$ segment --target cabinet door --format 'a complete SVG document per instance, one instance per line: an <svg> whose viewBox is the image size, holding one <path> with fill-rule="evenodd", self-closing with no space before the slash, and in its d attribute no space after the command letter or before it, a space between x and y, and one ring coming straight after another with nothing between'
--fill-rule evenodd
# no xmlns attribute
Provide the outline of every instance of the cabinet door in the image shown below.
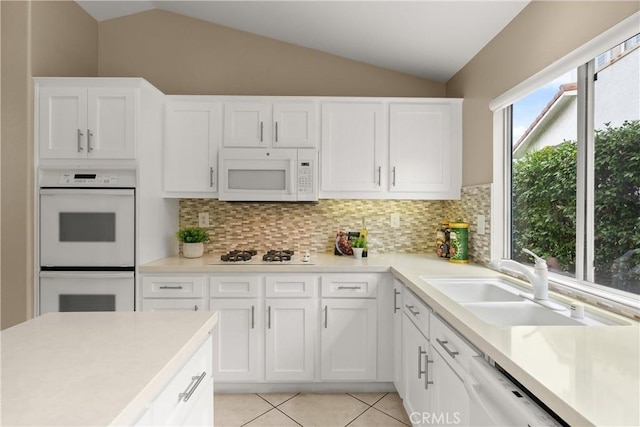
<svg viewBox="0 0 640 427"><path fill-rule="evenodd" d="M62 158L66 159L85 158L87 154L87 88L60 87L39 87L38 125L39 157L45 159L51 159Z"/></svg>
<svg viewBox="0 0 640 427"><path fill-rule="evenodd" d="M322 299L321 352L321 380L375 380L377 372L377 305L375 299Z"/></svg>
<svg viewBox="0 0 640 427"><path fill-rule="evenodd" d="M462 381L441 355L438 351L433 350L431 354L434 360L431 372L433 384L433 407L434 413L438 414L445 425L471 425L469 416L470 400L467 392Z"/></svg>
<svg viewBox="0 0 640 427"><path fill-rule="evenodd" d="M432 408L433 384L428 384L434 380L430 377L433 373L431 351L429 343L417 328L405 314L402 323L403 355L404 389L404 403L407 413L412 414L418 414L411 416L421 419L424 413L428 416ZM412 419L412 421L417 421L417 419Z"/></svg>
<svg viewBox="0 0 640 427"><path fill-rule="evenodd" d="M132 88L88 88L87 145L88 156L92 158L111 159L135 158L135 140L136 96L137 90Z"/></svg>
<svg viewBox="0 0 640 427"><path fill-rule="evenodd" d="M273 106L273 147L307 147L312 148L316 146L317 142L317 132L316 121L317 109L315 103L275 103Z"/></svg>
<svg viewBox="0 0 640 427"><path fill-rule="evenodd" d="M381 192L385 185L384 175L386 174L385 145L387 141L384 134L384 108L382 104L354 104L328 103L322 105L322 149L321 192Z"/></svg>
<svg viewBox="0 0 640 427"><path fill-rule="evenodd" d="M264 379L263 368L263 357L264 353L263 340L263 333L264 329L262 304L259 299L219 299L215 298L210 300L211 311L218 311L218 323L213 332L214 346L214 377L218 382L233 381L260 381Z"/></svg>
<svg viewBox="0 0 640 427"><path fill-rule="evenodd" d="M265 376L267 381L312 381L314 377L314 358L317 305L317 299L266 299L266 306L267 314L265 340L265 361L266 369Z"/></svg>
<svg viewBox="0 0 640 427"><path fill-rule="evenodd" d="M224 132L223 143L225 147L268 147L271 142L272 129L271 124L271 103L234 102L236 103L224 103Z"/></svg>
<svg viewBox="0 0 640 427"><path fill-rule="evenodd" d="M390 104L390 192L449 192L454 185L461 185L458 181L451 178L459 172L459 167L454 166L456 162L460 162L458 146L459 142L453 140L452 129L452 104L444 102L429 104Z"/></svg>
<svg viewBox="0 0 640 427"><path fill-rule="evenodd" d="M164 192L194 193L211 196L217 192L217 157L220 138L220 131L222 120L221 107L220 103L206 102L167 102L165 120L164 161Z"/></svg>
<svg viewBox="0 0 640 427"><path fill-rule="evenodd" d="M403 364L402 355L402 324L403 316L402 293L402 283L397 280L394 280L393 293L394 291L393 304L393 334L394 346L393 344L394 355L393 359L394 363L394 383L401 398L404 398L403 373L402 368Z"/></svg>

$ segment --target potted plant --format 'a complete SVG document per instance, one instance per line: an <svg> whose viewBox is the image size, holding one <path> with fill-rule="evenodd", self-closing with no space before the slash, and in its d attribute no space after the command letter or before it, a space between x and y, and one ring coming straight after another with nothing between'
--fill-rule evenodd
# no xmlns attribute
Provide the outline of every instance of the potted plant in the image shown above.
<svg viewBox="0 0 640 427"><path fill-rule="evenodd" d="M351 245L353 252L354 257L357 258L362 258L362 255L364 250L367 246L367 241L365 236L360 235L359 237L351 239Z"/></svg>
<svg viewBox="0 0 640 427"><path fill-rule="evenodd" d="M186 227L179 229L176 235L180 243L183 243L182 251L185 258L197 258L202 256L204 252L204 247L203 243L209 241L209 235L205 229L198 227Z"/></svg>

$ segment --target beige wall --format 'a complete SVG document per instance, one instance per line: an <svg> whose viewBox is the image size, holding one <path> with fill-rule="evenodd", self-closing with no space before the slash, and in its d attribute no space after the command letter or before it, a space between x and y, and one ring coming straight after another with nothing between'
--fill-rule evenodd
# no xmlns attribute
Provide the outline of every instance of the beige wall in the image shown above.
<svg viewBox="0 0 640 427"><path fill-rule="evenodd" d="M99 76L130 76L143 77L167 94L291 95L322 96L445 96L445 84L383 69L305 48L160 10L153 10L145 12L99 23Z"/></svg>
<svg viewBox="0 0 640 427"><path fill-rule="evenodd" d="M634 1L619 2L609 1L533 1L475 57L447 83L447 97L464 97L463 185L483 184L492 182L492 114L488 106L490 101L579 47L640 9L640 2Z"/></svg>
<svg viewBox="0 0 640 427"><path fill-rule="evenodd" d="M1 1L2 27L2 70L1 89L2 97L1 196L1 307L0 329L4 329L27 319L33 315L33 184L33 87L32 76L56 75L61 76L97 76L97 23L74 2L45 2Z"/></svg>

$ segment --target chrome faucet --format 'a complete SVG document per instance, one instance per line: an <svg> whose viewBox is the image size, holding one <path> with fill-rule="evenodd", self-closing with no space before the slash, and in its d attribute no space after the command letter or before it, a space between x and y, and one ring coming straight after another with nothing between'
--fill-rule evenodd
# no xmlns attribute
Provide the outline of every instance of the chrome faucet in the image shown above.
<svg viewBox="0 0 640 427"><path fill-rule="evenodd" d="M523 249L523 252L532 256L535 260L533 273L529 268L518 262L508 259L503 259L493 260L489 263L489 267L497 271L508 270L514 271L523 274L531 284L533 288L533 296L529 295L520 295L526 298L530 299L539 304L554 310L566 310L565 306L549 301L548 290L548 269L546 261L528 249Z"/></svg>

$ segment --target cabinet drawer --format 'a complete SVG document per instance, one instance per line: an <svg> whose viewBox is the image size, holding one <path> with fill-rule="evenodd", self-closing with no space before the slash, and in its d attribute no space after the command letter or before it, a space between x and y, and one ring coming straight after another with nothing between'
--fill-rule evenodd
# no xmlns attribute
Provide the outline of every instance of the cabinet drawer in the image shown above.
<svg viewBox="0 0 640 427"><path fill-rule="evenodd" d="M436 315L432 313L430 317L431 337L431 345L451 366L456 371L463 369L469 371L468 365L472 358L482 353L478 351L452 328Z"/></svg>
<svg viewBox="0 0 640 427"><path fill-rule="evenodd" d="M222 297L235 298L252 297L256 297L260 295L261 276L215 276L210 278L210 296L219 298Z"/></svg>
<svg viewBox="0 0 640 427"><path fill-rule="evenodd" d="M205 393L213 398L212 363L213 358L212 353L213 346L211 334L173 378L153 403L153 417L155 425L168 425L181 424L180 420L187 416L192 406L198 401L200 396ZM189 397L181 393L192 393Z"/></svg>
<svg viewBox="0 0 640 427"><path fill-rule="evenodd" d="M322 297L358 298L375 298L377 295L377 290L378 276L374 274L353 274L339 275L322 275Z"/></svg>
<svg viewBox="0 0 640 427"><path fill-rule="evenodd" d="M403 304L403 310L406 314L415 324L423 335L428 338L430 337L429 321L430 311L429 307L412 292L408 289L404 287Z"/></svg>
<svg viewBox="0 0 640 427"><path fill-rule="evenodd" d="M194 311L207 310L208 308L204 298L191 298L171 299L163 298L153 299L147 298L142 300L142 311Z"/></svg>
<svg viewBox="0 0 640 427"><path fill-rule="evenodd" d="M143 298L194 298L203 297L204 283L205 278L201 276L193 277L186 276L182 277L143 276L142 280Z"/></svg>
<svg viewBox="0 0 640 427"><path fill-rule="evenodd" d="M293 275L289 276L267 276L265 290L267 298L311 298L316 295L315 288L316 290L317 276L304 276Z"/></svg>

